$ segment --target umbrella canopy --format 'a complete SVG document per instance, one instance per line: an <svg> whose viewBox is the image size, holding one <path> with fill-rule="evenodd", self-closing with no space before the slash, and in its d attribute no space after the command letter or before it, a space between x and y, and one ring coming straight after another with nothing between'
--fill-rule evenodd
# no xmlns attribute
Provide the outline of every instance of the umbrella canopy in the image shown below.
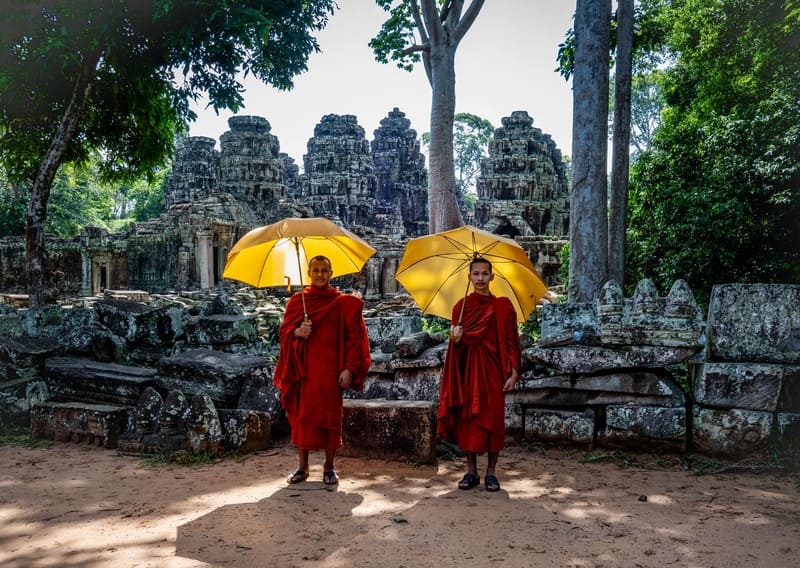
<svg viewBox="0 0 800 568"><path fill-rule="evenodd" d="M413 239L408 242L395 277L412 296L423 312L450 319L453 307L459 299L464 298L469 290L469 264L476 256L491 261L495 277L490 286L491 294L508 297L514 306L518 321L525 322L537 301L547 291L547 287L525 252L514 240L490 233L471 226L466 225L459 228Z"/></svg>
<svg viewBox="0 0 800 568"><path fill-rule="evenodd" d="M321 254L331 260L334 277L359 272L366 262L377 251L358 236L326 219L317 217L313 218L287 218L272 224L251 230L238 241L228 254L222 277L236 280L258 288L263 287L308 283L307 268L309 259Z"/></svg>

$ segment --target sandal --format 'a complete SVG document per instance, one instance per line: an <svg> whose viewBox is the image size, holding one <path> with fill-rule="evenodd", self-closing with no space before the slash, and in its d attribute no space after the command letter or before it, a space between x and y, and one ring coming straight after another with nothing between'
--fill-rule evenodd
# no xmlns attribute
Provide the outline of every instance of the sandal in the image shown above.
<svg viewBox="0 0 800 568"><path fill-rule="evenodd" d="M326 485L334 485L338 484L338 475L332 470L325 470L323 476L323 483Z"/></svg>
<svg viewBox="0 0 800 568"><path fill-rule="evenodd" d="M477 474L467 473L458 484L458 488L464 490L468 490L480 484L480 478Z"/></svg>
<svg viewBox="0 0 800 568"><path fill-rule="evenodd" d="M491 492L495 492L500 490L500 485L498 480L496 476L492 475L487 475L485 478L485 485L486 491Z"/></svg>
<svg viewBox="0 0 800 568"><path fill-rule="evenodd" d="M309 473L303 469L297 469L287 477L287 484L296 484L305 481L309 477Z"/></svg>

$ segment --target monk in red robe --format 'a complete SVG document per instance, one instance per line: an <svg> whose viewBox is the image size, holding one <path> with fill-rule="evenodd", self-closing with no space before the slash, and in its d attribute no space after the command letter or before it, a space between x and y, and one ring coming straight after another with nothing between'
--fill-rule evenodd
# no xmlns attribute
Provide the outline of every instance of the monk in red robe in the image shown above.
<svg viewBox="0 0 800 568"><path fill-rule="evenodd" d="M309 451L324 450L323 482L328 485L338 484L338 477L334 468L335 451L342 445L342 425L343 413L342 392L346 387L361 391L370 365L369 343L362 311L364 302L356 296L342 293L329 283L333 273L330 260L322 255L310 259L308 271L311 285L289 298L280 330L280 354L273 379L281 394L281 402L290 423L292 443L298 448L298 467L286 480L291 484L305 481L309 474Z"/></svg>
<svg viewBox="0 0 800 568"><path fill-rule="evenodd" d="M513 389L519 378L521 347L515 312L509 298L492 296L488 287L494 277L491 262L479 257L470 264L469 280L475 290L455 305L452 314L451 338L442 373L437 428L444 439L454 442L466 452L467 472L458 484L459 489L470 489L481 483L477 467L477 455L485 452L489 455L484 484L487 491L497 491L501 488L495 472L500 450L504 447L505 428L504 393Z"/></svg>

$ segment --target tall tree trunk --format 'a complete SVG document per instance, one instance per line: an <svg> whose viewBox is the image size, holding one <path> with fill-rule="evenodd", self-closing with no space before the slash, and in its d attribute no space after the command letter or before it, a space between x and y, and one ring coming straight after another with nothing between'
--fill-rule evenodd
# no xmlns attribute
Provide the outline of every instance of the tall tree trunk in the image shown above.
<svg viewBox="0 0 800 568"><path fill-rule="evenodd" d="M575 56L573 80L573 103L572 176L570 220L569 302L589 302L595 299L607 278L607 257L608 233L606 200L607 134L608 94L611 0L578 0L575 21Z"/></svg>
<svg viewBox="0 0 800 568"><path fill-rule="evenodd" d="M628 178L629 174L631 106L632 58L634 0L618 0L617 17L617 27L615 89L612 148L611 184L609 198L608 277L624 286L626 238Z"/></svg>
<svg viewBox="0 0 800 568"><path fill-rule="evenodd" d="M43 158L42 163L32 183L27 210L25 235L27 284L30 306L42 305L46 300L45 225L47 214L47 206L54 178L64 158L66 152L79 127L80 119L90 94L95 71L100 57L99 52L85 57L82 67L76 79L71 98L65 109L61 122Z"/></svg>
<svg viewBox="0 0 800 568"><path fill-rule="evenodd" d="M428 195L430 234L455 228L464 224L457 202L453 142L453 127L455 111L455 49L446 45L431 50L431 78L432 94L430 135L430 153L429 158L430 182Z"/></svg>

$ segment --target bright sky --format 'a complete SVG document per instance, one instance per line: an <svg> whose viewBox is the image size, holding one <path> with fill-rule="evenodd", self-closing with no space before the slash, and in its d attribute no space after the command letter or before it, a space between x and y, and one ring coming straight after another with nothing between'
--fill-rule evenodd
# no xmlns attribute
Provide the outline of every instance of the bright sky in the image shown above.
<svg viewBox="0 0 800 568"><path fill-rule="evenodd" d="M368 43L379 30L387 15L371 0L338 0L339 9L332 15L326 28L317 35L321 53L311 54L307 72L295 78L293 91L283 92L249 78L245 80L245 108L237 114L264 116L271 125L271 133L279 138L281 151L290 155L302 170L304 154L315 127L326 114L355 114L369 141L382 120L395 106L404 112L419 136L430 129L431 90L421 63L410 73L375 60ZM459 46L456 57L456 112L469 112L489 120L496 128L502 126L501 119L518 110L525 110L534 119L534 126L551 135L563 155L571 155L572 109L571 83L555 72L558 47L572 23L576 0L486 0L483 9ZM203 102L193 107L199 118L190 128L190 135L217 139L229 129L227 120L233 113L223 112L218 115Z"/></svg>

